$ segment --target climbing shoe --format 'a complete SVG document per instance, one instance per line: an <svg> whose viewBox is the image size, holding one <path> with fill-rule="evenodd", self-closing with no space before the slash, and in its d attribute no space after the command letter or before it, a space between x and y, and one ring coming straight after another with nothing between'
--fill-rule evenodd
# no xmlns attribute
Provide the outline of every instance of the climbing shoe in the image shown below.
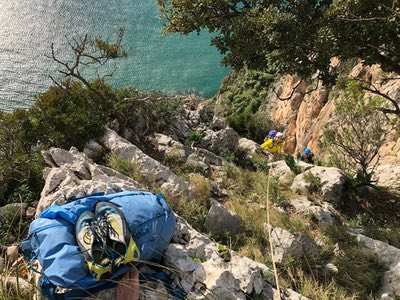
<svg viewBox="0 0 400 300"><path fill-rule="evenodd" d="M84 211L80 216L77 221L75 225L76 239L79 246L84 256L87 261L91 261L93 259L92 254L92 248L94 241L94 237L93 233L91 229L91 224L94 219L94 213L88 211Z"/></svg>
<svg viewBox="0 0 400 300"><path fill-rule="evenodd" d="M122 212L115 204L108 202L99 202L96 206L95 212L96 220L99 224L101 228L105 229L102 234L107 237L107 241L109 256L113 261L116 266L129 263L139 259L140 253L138 248L130 233L124 216Z"/></svg>
<svg viewBox="0 0 400 300"><path fill-rule="evenodd" d="M96 275L96 278L99 279L106 273L111 272L112 268L111 261L107 256L107 252L104 241L101 239L99 239L99 231L97 221L95 218L95 214L89 211L84 211L80 216L77 221L75 226L76 238L78 244L87 263L89 270Z"/></svg>

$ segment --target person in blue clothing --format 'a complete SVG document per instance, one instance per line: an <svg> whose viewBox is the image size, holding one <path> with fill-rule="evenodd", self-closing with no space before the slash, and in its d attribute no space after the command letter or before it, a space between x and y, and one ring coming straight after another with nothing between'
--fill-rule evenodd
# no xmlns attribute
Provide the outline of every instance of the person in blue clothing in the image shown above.
<svg viewBox="0 0 400 300"><path fill-rule="evenodd" d="M300 159L305 162L312 164L314 164L314 155L310 147L305 147L301 156Z"/></svg>

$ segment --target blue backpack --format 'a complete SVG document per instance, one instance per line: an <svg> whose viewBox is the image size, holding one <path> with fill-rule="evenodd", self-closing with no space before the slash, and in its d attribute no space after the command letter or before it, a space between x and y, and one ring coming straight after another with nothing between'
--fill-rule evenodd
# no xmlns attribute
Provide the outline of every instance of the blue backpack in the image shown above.
<svg viewBox="0 0 400 300"><path fill-rule="evenodd" d="M98 194L77 199L62 206L54 205L43 211L39 218L32 222L27 239L21 243L21 249L27 259L31 262L38 260L42 268L41 273L40 285L43 295L50 299L78 299L90 296L101 290L115 286L115 281L132 268L128 266L122 266L118 269L113 271L111 276L106 280L97 280L89 271L75 238L75 224L81 213L88 210L93 211L97 202L102 201L109 201L119 206L125 216L131 234L140 250L140 261L159 261L169 244L175 230L176 218L162 195L157 195L147 192L135 191L110 194Z"/></svg>

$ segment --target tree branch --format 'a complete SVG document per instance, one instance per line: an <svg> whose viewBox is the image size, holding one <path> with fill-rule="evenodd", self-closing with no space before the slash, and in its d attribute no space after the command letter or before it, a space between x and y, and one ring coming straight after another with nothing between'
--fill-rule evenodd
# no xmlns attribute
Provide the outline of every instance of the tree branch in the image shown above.
<svg viewBox="0 0 400 300"><path fill-rule="evenodd" d="M400 116L400 106L397 100L382 92L374 85L369 83L364 80L357 78L352 78L352 79L362 83L361 86L362 89L369 92L382 97L387 100L394 106L394 110L384 108L380 108L379 110L386 113L394 114Z"/></svg>
<svg viewBox="0 0 400 300"><path fill-rule="evenodd" d="M73 78L84 84L88 89L97 94L97 95L102 98L106 97L99 92L99 91L92 87L91 83L85 77L81 75L80 67L83 66L97 65L102 66L114 59L127 56L122 46L122 40L125 31L121 28L117 35L116 41L112 43L104 41L100 38L92 39L86 34L80 38L71 37L71 38L66 37L67 43L74 56L72 62L64 61L57 56L54 47L54 43L51 44L51 57L47 56L57 63L62 67L58 72L63 75L65 79ZM50 76L50 79L59 87L69 88L62 82L57 81L54 77ZM112 76L114 71L101 77L97 68L97 79L104 81L106 77Z"/></svg>
<svg viewBox="0 0 400 300"><path fill-rule="evenodd" d="M304 80L300 80L294 87L291 92L289 96L283 98L279 96L277 92L274 90L275 95L276 95L279 100L284 101L290 100L293 96L295 92L300 85L303 81ZM315 87L303 93L303 95L311 94L312 92L316 91L319 87L319 85L320 79L317 79L317 83Z"/></svg>
<svg viewBox="0 0 400 300"><path fill-rule="evenodd" d="M290 100L293 96L295 92L300 85L303 81L304 80L299 80L292 90L289 96L282 98L280 97L276 91L275 89L274 92L278 99L282 101Z"/></svg>

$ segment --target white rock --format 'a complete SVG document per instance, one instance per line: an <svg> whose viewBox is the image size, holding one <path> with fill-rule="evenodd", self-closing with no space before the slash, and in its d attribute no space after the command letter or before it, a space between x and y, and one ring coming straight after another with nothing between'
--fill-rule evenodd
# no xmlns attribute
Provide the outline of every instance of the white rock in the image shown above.
<svg viewBox="0 0 400 300"><path fill-rule="evenodd" d="M203 174L206 174L209 170L210 168L208 164L204 162L202 158L197 154L195 153L193 153L189 155L185 164L186 168L187 168L194 171L195 172L199 172Z"/></svg>
<svg viewBox="0 0 400 300"><path fill-rule="evenodd" d="M222 166L224 161L225 160L221 157L205 149L193 147L192 149L197 158L198 158L202 161L208 165L218 166Z"/></svg>
<svg viewBox="0 0 400 300"><path fill-rule="evenodd" d="M381 186L397 190L400 189L400 165L382 165L377 168L375 173L374 175L374 179L377 180L377 184Z"/></svg>
<svg viewBox="0 0 400 300"><path fill-rule="evenodd" d="M221 117L215 116L214 117L211 123L211 129L215 130L219 130L223 129L227 127L227 123L225 119Z"/></svg>
<svg viewBox="0 0 400 300"><path fill-rule="evenodd" d="M320 225L332 225L336 223L336 214L334 209L329 203L323 202L322 205L316 204L308 200L307 196L299 196L290 200L290 204L292 205L296 212L300 213L304 215L309 215L313 216Z"/></svg>
<svg viewBox="0 0 400 300"><path fill-rule="evenodd" d="M28 207L26 211L26 216L29 220L30 219L34 217L36 212L36 208L34 207Z"/></svg>
<svg viewBox="0 0 400 300"><path fill-rule="evenodd" d="M236 235L240 233L241 229L241 219L238 215L227 209L221 204L214 200L212 200L212 204L205 221L205 226L206 230L216 236L220 236L223 237L227 235Z"/></svg>
<svg viewBox="0 0 400 300"><path fill-rule="evenodd" d="M168 168L146 154L136 146L121 137L115 132L109 129L106 129L106 133L100 140L103 145L113 154L120 158L137 164L141 174L145 179L165 188L169 190L165 191L174 195L179 195L187 193L188 189L187 183L181 178L176 175Z"/></svg>
<svg viewBox="0 0 400 300"><path fill-rule="evenodd" d="M300 160L298 160L297 159L296 164L301 171L303 173L308 170L314 167L314 165L312 164L310 164Z"/></svg>
<svg viewBox="0 0 400 300"><path fill-rule="evenodd" d="M57 167L61 166L65 164L69 164L73 163L75 159L72 153L68 152L67 150L56 148L50 148L49 150L43 151L42 150L42 154L47 165L51 166L52 167Z"/></svg>
<svg viewBox="0 0 400 300"><path fill-rule="evenodd" d="M239 135L233 129L229 127L218 131L206 130L202 139L199 143L199 147L207 149L214 153L219 155L223 155L229 153L234 153L238 147Z"/></svg>
<svg viewBox="0 0 400 300"><path fill-rule="evenodd" d="M132 179L117 172L109 168L95 164L83 154L78 152L73 147L69 152L59 149L53 148L48 151L43 152L44 157L46 157L46 161L54 167L45 172L45 184L41 194L41 197L36 209L36 217L45 209L54 203L63 204L66 200L96 193L101 192L107 193L141 189L143 187ZM54 159L53 154L57 156Z"/></svg>
<svg viewBox="0 0 400 300"><path fill-rule="evenodd" d="M148 139L153 146L156 151L166 158L173 159L177 161L185 161L188 154L187 153L185 146L181 143L166 135L157 133Z"/></svg>
<svg viewBox="0 0 400 300"><path fill-rule="evenodd" d="M340 169L331 167L322 167L316 166L303 173L296 176L290 189L294 192L302 194L308 194L310 191L311 183L306 181L305 178L306 175L311 173L315 177L319 179L321 184L321 191L322 195L326 201L333 203L337 202L341 199L344 185L346 177Z"/></svg>
<svg viewBox="0 0 400 300"><path fill-rule="evenodd" d="M362 247L376 254L381 262L387 266L388 270L385 272L381 289L378 295L381 295L381 299L391 299L387 297L391 297L394 299L400 298L400 249L394 247L384 242L372 239L361 234L355 234L356 238Z"/></svg>
<svg viewBox="0 0 400 300"><path fill-rule="evenodd" d="M255 142L249 139L245 138L240 138L238 142L238 150L244 153L246 153L246 157L247 159L251 159L254 154L256 153L259 148L259 145Z"/></svg>
<svg viewBox="0 0 400 300"><path fill-rule="evenodd" d="M184 245L171 244L166 253L165 258L168 266L172 267L175 271L176 276L175 280L188 291L195 290L197 286L204 286L204 294L195 299L203 299L208 296L214 299L246 299L247 295L259 295L268 300L272 300L275 293L269 283L265 281L265 278L273 278L273 272L265 266L248 258L237 255L234 251L229 251L231 258L227 261L220 257L218 250L218 245L206 236L196 231L185 221L178 217L178 221L177 232L174 241L179 240L182 234L189 238L189 242L184 241ZM284 293L291 296L287 299L307 300L291 290L286 290ZM268 296L267 291L271 291L272 297Z"/></svg>
<svg viewBox="0 0 400 300"><path fill-rule="evenodd" d="M96 160L101 158L105 152L104 148L96 141L95 140L91 140L85 144L84 149L83 151L85 155L91 159Z"/></svg>
<svg viewBox="0 0 400 300"><path fill-rule="evenodd" d="M281 228L276 227L272 228L271 235L272 242L274 247L274 258L277 263L282 263L290 258L300 258L306 255L312 257L318 255L318 248L314 241L308 237L302 234L293 234L286 230ZM266 231L268 228L266 225Z"/></svg>
<svg viewBox="0 0 400 300"><path fill-rule="evenodd" d="M8 263L12 264L13 263L17 260L19 256L18 247L19 246L8 246L6 250L6 255Z"/></svg>
<svg viewBox="0 0 400 300"><path fill-rule="evenodd" d="M270 168L270 175L278 178L280 183L284 185L290 185L293 181L295 175L292 171L288 166L285 161L281 160L283 161L278 161L269 163L268 165Z"/></svg>

